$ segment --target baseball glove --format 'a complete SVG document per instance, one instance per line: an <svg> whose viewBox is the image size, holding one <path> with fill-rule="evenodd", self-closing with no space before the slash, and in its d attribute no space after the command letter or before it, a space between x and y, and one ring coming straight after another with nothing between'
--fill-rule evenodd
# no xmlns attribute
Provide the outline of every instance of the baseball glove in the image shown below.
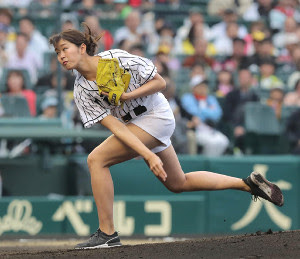
<svg viewBox="0 0 300 259"><path fill-rule="evenodd" d="M99 93L106 92L109 94L108 97L110 104L117 106L121 105L122 103L120 100L122 94L127 91L131 76L129 72L119 67L119 63L116 58L108 59L104 59L100 58L98 63L96 79L97 84L99 89Z"/></svg>

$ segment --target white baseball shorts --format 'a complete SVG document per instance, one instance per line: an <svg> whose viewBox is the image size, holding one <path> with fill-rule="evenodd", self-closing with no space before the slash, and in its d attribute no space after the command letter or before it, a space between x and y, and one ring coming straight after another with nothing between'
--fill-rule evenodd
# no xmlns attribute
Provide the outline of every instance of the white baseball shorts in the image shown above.
<svg viewBox="0 0 300 259"><path fill-rule="evenodd" d="M172 144L170 139L175 129L175 119L172 111L167 101L164 101L154 106L153 109L131 120L130 122L136 125L160 141L162 145L156 147L151 151L155 153L160 152L164 150Z"/></svg>

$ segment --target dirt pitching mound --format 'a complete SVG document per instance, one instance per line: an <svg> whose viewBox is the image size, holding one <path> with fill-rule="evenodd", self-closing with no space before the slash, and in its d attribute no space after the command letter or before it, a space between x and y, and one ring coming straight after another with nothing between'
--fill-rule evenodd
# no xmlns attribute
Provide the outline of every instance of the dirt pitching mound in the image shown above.
<svg viewBox="0 0 300 259"><path fill-rule="evenodd" d="M300 258L300 230L281 232L272 232L271 230L267 232L257 232L252 234L198 238L182 241L138 244L142 242L134 242L127 240L123 240L124 246L107 249L75 250L71 247L80 240L74 240L68 241L64 240L39 243L38 241L26 242L14 241L2 241L0 247L0 258L12 258L16 259L31 258L106 258L125 258L129 259L134 258L156 258L154 259L165 258L239 258Z"/></svg>

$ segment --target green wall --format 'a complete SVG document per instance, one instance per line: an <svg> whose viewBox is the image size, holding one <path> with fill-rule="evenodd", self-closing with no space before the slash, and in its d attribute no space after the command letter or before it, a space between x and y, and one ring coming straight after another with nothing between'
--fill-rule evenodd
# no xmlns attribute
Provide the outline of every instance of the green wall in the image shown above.
<svg viewBox="0 0 300 259"><path fill-rule="evenodd" d="M300 181L300 158L292 156L260 156L208 158L200 156L179 156L184 171L208 170L241 178L248 176L251 171L255 170L267 176L269 180L277 183L283 191L285 199L285 205L279 208L264 200L253 202L249 194L232 190L208 192L198 192L178 194L171 193L158 181L147 167L143 160L132 160L122 164L113 166L111 170L115 187L115 220L121 234L127 236L138 234L149 236L184 234L223 233L249 233L259 231L266 231L270 228L274 231L294 229L300 229L299 187ZM37 222L41 222L42 226L35 234L68 233L75 233L79 235L86 235L97 228L97 217L95 205L91 196L89 177L86 165L86 156L66 157L57 156L50 159L47 168L43 168L41 158L5 160L0 160L0 168L5 189L13 196L1 198L0 203L0 231L2 235L21 233L31 234L23 230L18 230L13 226L23 225L18 221L24 221L24 215L28 214L33 227L38 228ZM75 227L79 221L82 228ZM6 222L15 222L10 225Z"/></svg>

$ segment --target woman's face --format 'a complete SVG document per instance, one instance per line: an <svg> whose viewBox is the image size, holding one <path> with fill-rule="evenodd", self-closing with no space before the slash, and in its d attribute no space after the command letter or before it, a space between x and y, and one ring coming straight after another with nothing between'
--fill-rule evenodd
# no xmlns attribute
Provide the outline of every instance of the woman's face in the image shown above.
<svg viewBox="0 0 300 259"><path fill-rule="evenodd" d="M22 91L23 89L24 81L22 75L12 72L14 73L10 73L7 79L8 91L11 93L18 93Z"/></svg>
<svg viewBox="0 0 300 259"><path fill-rule="evenodd" d="M70 42L63 39L61 39L57 44L55 47L55 51L57 54L57 58L60 63L65 69L70 70L75 69L77 68L81 58L81 55L80 48L78 47L74 44Z"/></svg>

